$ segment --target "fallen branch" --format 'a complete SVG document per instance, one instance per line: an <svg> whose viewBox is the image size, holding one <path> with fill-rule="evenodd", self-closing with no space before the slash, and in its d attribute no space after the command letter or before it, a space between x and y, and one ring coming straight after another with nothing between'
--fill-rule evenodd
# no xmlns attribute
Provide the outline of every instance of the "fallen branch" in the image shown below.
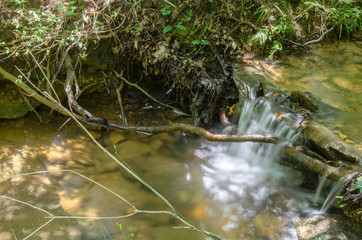
<svg viewBox="0 0 362 240"><path fill-rule="evenodd" d="M32 97L43 104L56 111L66 116L69 116L65 110L64 112L64 108L57 103L49 100L38 93L37 91L30 87L24 82L20 79L11 74L6 71L0 66L0 73L5 79L9 80L19 87L30 96Z"/></svg>
<svg viewBox="0 0 362 240"><path fill-rule="evenodd" d="M174 123L169 125L150 127L138 126L140 127L132 126L128 126L126 127L117 125L112 123L108 123L108 126L125 130L142 132L151 133L161 133L177 131L181 131L192 134L197 135L209 141L232 142L245 142L249 141L253 142L274 143L281 141L279 137L267 134L252 134L234 135L218 134L214 134L206 130L206 129L189 124L178 123Z"/></svg>
<svg viewBox="0 0 362 240"><path fill-rule="evenodd" d="M306 46L312 43L320 42L328 32L332 31L334 27L331 27L330 29L325 32L323 32L321 36L317 39L311 40L304 43L298 43L288 39L282 39L285 41L289 42L293 44L301 47L305 49L306 51L307 49L307 47Z"/></svg>
<svg viewBox="0 0 362 240"><path fill-rule="evenodd" d="M206 139L210 141L233 142L244 142L249 141L254 142L275 143L279 141L279 138L271 135L265 134L256 134L234 135L218 134L214 134L210 132L205 129L188 124L175 123L170 125L153 127L142 127L126 126L122 126L109 122L103 122L97 121L97 119L103 120L103 118L94 117L92 114L83 109L88 114L85 114L87 120L94 120L89 123L97 124L97 125L110 127L136 132L157 133L177 131L183 131L188 133L197 135ZM68 110L62 106L61 107L60 103L53 102L42 96L33 89L23 82L17 78L0 67L0 74L6 79L11 81L22 89L28 94L33 97L40 102L54 110L66 116L70 116ZM70 95L70 100L73 101L72 95L68 89L69 94L68 97L68 101Z"/></svg>
<svg viewBox="0 0 362 240"><path fill-rule="evenodd" d="M309 156L301 152L291 148L285 148L281 150L281 157L279 161L279 164L304 172L306 171L320 175L334 181L338 181L347 175L352 173L358 174L358 172L352 170L346 169L337 168L329 165L319 160Z"/></svg>

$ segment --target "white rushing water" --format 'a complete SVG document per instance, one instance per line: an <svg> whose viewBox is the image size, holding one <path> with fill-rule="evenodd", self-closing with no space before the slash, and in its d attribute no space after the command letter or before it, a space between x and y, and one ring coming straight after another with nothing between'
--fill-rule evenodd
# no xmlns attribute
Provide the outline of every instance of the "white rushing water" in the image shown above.
<svg viewBox="0 0 362 240"><path fill-rule="evenodd" d="M277 164L275 160L279 155L281 148L297 139L297 133L284 122L277 119L272 113L269 105L260 99L251 101L245 101L241 113L237 130L239 134L260 133L267 133L286 139L286 141L276 144L254 143L250 142L219 145L206 145L198 150L196 150L196 154L203 159L207 159L209 164L202 167L204 173L202 179L204 186L207 190L209 200L219 207L224 216L236 215L234 219L230 219L223 227L224 230L241 228L242 223L247 221L251 229L249 233L241 236L263 237L257 230L258 221L264 222L264 228L268 229L268 224L275 226L269 232L270 239L297 239L294 223L299 214L300 204L305 203L306 195L296 188L297 179L290 175L288 171Z"/></svg>

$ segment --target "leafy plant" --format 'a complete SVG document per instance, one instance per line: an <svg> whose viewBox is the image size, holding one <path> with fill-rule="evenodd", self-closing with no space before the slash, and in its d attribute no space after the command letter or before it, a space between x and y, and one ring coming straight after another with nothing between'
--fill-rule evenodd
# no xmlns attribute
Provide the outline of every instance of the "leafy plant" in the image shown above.
<svg viewBox="0 0 362 240"><path fill-rule="evenodd" d="M163 34L165 34L170 31L171 31L172 27L171 25L166 25L168 26L165 26L163 30Z"/></svg>
<svg viewBox="0 0 362 240"><path fill-rule="evenodd" d="M355 182L356 186L354 186L354 190L355 189L359 190L359 193L362 193L362 182L357 180Z"/></svg>
<svg viewBox="0 0 362 240"><path fill-rule="evenodd" d="M161 14L165 16L166 15L170 15L171 14L171 10L168 8L165 7L161 9L160 12L163 13Z"/></svg>
<svg viewBox="0 0 362 240"><path fill-rule="evenodd" d="M319 237L315 237L315 240L325 240L326 236L324 235L323 235Z"/></svg>

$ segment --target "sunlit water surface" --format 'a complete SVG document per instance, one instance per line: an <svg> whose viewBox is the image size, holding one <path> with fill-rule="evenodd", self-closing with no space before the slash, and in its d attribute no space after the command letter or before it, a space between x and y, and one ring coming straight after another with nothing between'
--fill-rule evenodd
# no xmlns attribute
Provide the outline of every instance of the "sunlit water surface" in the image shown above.
<svg viewBox="0 0 362 240"><path fill-rule="evenodd" d="M63 128L61 132L57 131L62 123L38 124L34 115L17 121L3 123L0 148L1 164L1 178L7 178L18 174L47 170L43 173L14 177L0 183L0 191L3 196L0 200L2 210L0 232L0 239L10 239L14 233L19 239L27 236L55 216L61 218L53 220L33 235L41 239L76 239L80 236L84 239L117 239L132 235L137 239L209 239L193 230L181 228L183 224L169 215L153 213L141 213L125 218L118 217L133 213L133 206L140 210L168 210L165 204L110 159L75 126L69 124ZM295 224L311 194L304 193L296 187L299 178L290 176L272 161L285 142L277 145L249 143L209 143L198 138L187 137L181 134L163 134L151 137L124 132L110 130L97 138L108 150L121 156L141 177L169 200L181 214L197 226L225 237L233 239L297 239ZM291 140L297 135L285 124L277 120L269 111L268 106L260 102L246 102L238 133L267 132L282 136ZM82 177L72 172L60 172L69 169L85 175ZM255 105L259 105L259 111L254 113L253 109ZM105 217L101 220L91 220L92 217ZM108 188L102 188L87 177ZM121 223L122 231L117 227L117 223ZM101 131L97 130L92 134L99 135Z"/></svg>
<svg viewBox="0 0 362 240"><path fill-rule="evenodd" d="M24 238L42 226L34 235L34 239L127 239L149 240L158 239L211 239L192 230L183 228L183 224L173 217L166 214L154 213L141 213L124 218L118 217L132 214L134 209L155 211L168 210L165 204L144 186L123 170L94 144L79 128L68 123L59 133L58 128L64 123L64 119L53 120L47 124L38 124L35 116L31 115L17 121L1 123L0 152L0 178L6 178L20 174L38 171L48 171L32 175L13 177L0 183L0 223L0 239ZM152 137L125 132L110 130L101 136L98 129L93 134L111 152L120 156L148 183L167 198L181 214L198 227L231 239L297 239L296 222L305 211L312 194L299 189L300 178L296 173L282 168L273 162L284 143L276 145L249 143L210 143L203 140L178 133L157 135ZM290 60L289 65L297 64L287 73L288 66L273 65L280 74L287 87L310 91L327 103L348 113L352 117L338 116L330 123L341 121L341 127L354 141L358 141L354 133L359 131L358 123L361 119L351 118L361 113L360 90L356 86L360 85L361 61L354 59L355 50L345 51L350 58L338 58L344 51L334 50L333 64L317 56L306 56ZM238 129L239 133L266 132L282 136L292 141L298 135L285 124L276 120L264 104L257 102L246 102ZM83 177L71 172L59 172L68 168L84 175ZM43 226L51 217L65 217L56 219ZM259 108L258 114L251 110L256 104ZM331 74L332 69L337 69L342 65L338 73ZM101 220L91 220L92 217L105 217ZM331 66L328 70L317 64ZM352 126L345 127L346 121ZM102 188L98 183L109 189ZM342 99L348 99L348 104Z"/></svg>
<svg viewBox="0 0 362 240"><path fill-rule="evenodd" d="M291 91L297 90L310 92L317 98L333 108L325 108L317 114L317 118L322 122L339 133L346 135L348 140L361 144L362 140L361 136L362 116L362 41L355 41L345 42L341 41L333 43L327 43L311 46L311 51L295 55L291 55L278 59L272 63L265 61L250 61L250 63L245 69L251 73L256 73L261 74L278 86L279 88Z"/></svg>

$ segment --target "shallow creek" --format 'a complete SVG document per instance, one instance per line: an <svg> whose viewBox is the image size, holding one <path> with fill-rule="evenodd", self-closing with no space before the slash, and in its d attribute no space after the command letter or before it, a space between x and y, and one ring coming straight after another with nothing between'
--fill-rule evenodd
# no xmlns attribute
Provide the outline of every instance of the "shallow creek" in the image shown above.
<svg viewBox="0 0 362 240"><path fill-rule="evenodd" d="M25 204L30 204L49 212L55 216L81 216L86 218L104 216L105 220L93 221L85 219L55 219L35 234L36 239L77 239L81 234L81 239L122 239L123 235L117 226L120 222L127 237L132 234L138 239L207 239L204 236L191 230L179 228L182 224L169 215L159 214L138 214L129 218L107 219L132 213L132 206L105 189L90 181L71 172L62 172L58 170L71 169L103 185L118 194L140 210L168 210L166 206L148 190L123 170L100 150L76 126L68 125L60 132L56 132L62 123L39 124L34 116L12 122L3 122L0 146L1 168L1 179L19 174L46 170L50 172L15 177L1 183L0 192L7 198L0 198L1 216L0 239L11 239L14 231L18 239L26 236L49 220L48 214ZM230 144L208 143L197 138L186 137L181 134L163 134L151 137L129 133L111 131L104 136L99 136L100 131L95 130L98 140L113 153L115 149L140 176L162 194L187 218L197 225L209 231L234 239L242 237L256 239L270 236L274 239L286 238L291 239L296 238L294 223L300 212L300 192L291 189L290 178L272 167L273 163L269 161L265 162L254 150L265 151L270 154L270 150L253 144L233 144L234 153L230 153ZM239 157L245 153L249 158ZM271 158L268 154L264 159Z"/></svg>
<svg viewBox="0 0 362 240"><path fill-rule="evenodd" d="M133 239L142 240L165 239L211 239L192 230L183 228L181 222L166 214L156 213L141 213L125 218L111 218L132 214L132 205L140 210L159 211L170 209L149 190L122 169L93 143L79 128L71 123L67 124L58 132L65 119L53 117L48 123L40 124L33 113L26 117L15 121L0 121L0 179L10 178L0 183L0 239L22 239L43 225L30 239ZM299 175L273 163L273 159L277 157L279 146L252 143L232 144L210 143L198 138L184 135L179 133L150 136L111 130L103 134L99 129L93 129L93 136L112 153L117 153L134 169L137 174L169 200L181 214L197 226L209 231L231 239L298 239L298 220L303 214L312 212L309 203L314 195L297 187L301 179ZM340 128L355 141L361 140L353 134L360 130L351 117L361 115L360 88L360 79L350 80L353 76L361 74L361 58L352 66L360 71L346 70L349 78L341 81L332 81L343 90L334 93L342 95L327 101L329 94L320 96L337 109L347 98L351 107L343 106L344 111L350 112L351 128ZM245 104L241 123L239 129L239 133L268 132L288 138L292 141L297 134L283 123L278 122L268 111L267 107L261 106L258 115L252 111L255 104L263 104L253 102ZM327 77L315 76L310 83L324 85ZM301 88L309 84L297 85L299 90L309 90L319 97L314 87ZM283 79L288 78L284 75L284 65L275 65ZM44 170L48 171L31 175L15 175ZM330 70L324 70L320 67L321 71L330 76ZM91 217L105 217L101 220L92 220ZM83 177L72 172L61 170L72 170L83 175ZM45 225L53 216L58 217ZM350 56L347 64L352 65L352 61ZM303 67L293 68L290 73ZM299 63L310 62L308 58ZM116 226L121 223L122 231ZM316 229L312 224L309 228ZM308 236L314 239L315 235ZM98 184L105 186L107 190Z"/></svg>
<svg viewBox="0 0 362 240"><path fill-rule="evenodd" d="M345 42L326 43L313 46L310 52L284 57L272 63L267 61L250 61L245 68L249 73L256 73L264 75L267 79L271 81L279 88L290 91L300 90L310 92L323 103L327 104L324 109L317 114L317 118L327 126L334 130L345 140L356 143L362 148L361 128L362 124L362 41L357 41Z"/></svg>

